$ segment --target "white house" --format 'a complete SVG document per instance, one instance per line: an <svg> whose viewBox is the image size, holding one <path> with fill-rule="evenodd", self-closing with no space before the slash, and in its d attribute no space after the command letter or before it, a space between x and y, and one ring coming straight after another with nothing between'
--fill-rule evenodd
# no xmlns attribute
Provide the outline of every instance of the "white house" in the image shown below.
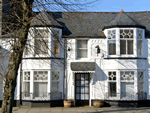
<svg viewBox="0 0 150 113"><path fill-rule="evenodd" d="M149 75L150 65L150 49L150 12L125 12L121 11L120 13L116 12L63 12L51 14L43 11L37 14L37 15L33 20L29 31L27 46L23 56L23 59L18 74L16 90L15 95L16 105L31 106L63 106L63 99L73 100L75 106L82 106L87 105L92 106L94 100L104 100L107 105L114 106L149 106L150 104L150 81ZM10 44L6 45L8 38L1 39L1 48L8 50ZM63 86L65 86L65 95L63 95L64 91ZM0 99L2 99L2 92L0 93ZM41 22L41 20L45 22L47 26ZM1 90L3 85L1 80Z"/></svg>

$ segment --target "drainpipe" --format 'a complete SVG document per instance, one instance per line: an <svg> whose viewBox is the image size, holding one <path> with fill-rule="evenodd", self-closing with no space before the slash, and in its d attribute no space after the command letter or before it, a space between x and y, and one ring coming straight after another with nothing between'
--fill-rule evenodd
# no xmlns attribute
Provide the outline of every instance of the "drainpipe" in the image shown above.
<svg viewBox="0 0 150 113"><path fill-rule="evenodd" d="M20 93L19 104L21 107L22 103L22 82L21 84L22 80L22 62L21 60L20 69Z"/></svg>
<svg viewBox="0 0 150 113"><path fill-rule="evenodd" d="M65 81L65 76L66 72L65 74L66 69L65 71L66 63L66 39L64 39L64 68L63 81L63 100L65 100L65 91L66 93L65 86L66 86Z"/></svg>

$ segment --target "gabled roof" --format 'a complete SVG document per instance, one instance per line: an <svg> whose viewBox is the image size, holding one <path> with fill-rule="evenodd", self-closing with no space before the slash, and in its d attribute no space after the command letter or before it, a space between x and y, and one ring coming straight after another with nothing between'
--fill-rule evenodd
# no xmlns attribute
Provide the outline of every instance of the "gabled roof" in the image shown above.
<svg viewBox="0 0 150 113"><path fill-rule="evenodd" d="M58 27L62 27L51 15L44 11L41 12L37 14L39 15L37 15L33 18L31 23L30 26L47 26Z"/></svg>
<svg viewBox="0 0 150 113"><path fill-rule="evenodd" d="M104 26L103 30L107 28L120 27L136 27L145 29L145 26L142 25L129 16L125 13L124 14L123 9L114 19Z"/></svg>

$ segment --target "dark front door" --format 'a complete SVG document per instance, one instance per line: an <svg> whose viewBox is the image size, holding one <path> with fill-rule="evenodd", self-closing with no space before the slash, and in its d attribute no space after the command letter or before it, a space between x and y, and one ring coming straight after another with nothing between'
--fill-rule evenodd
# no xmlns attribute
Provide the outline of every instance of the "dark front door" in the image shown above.
<svg viewBox="0 0 150 113"><path fill-rule="evenodd" d="M89 73L76 73L75 76L75 98L76 106L84 106L89 105L89 80L90 78Z"/></svg>

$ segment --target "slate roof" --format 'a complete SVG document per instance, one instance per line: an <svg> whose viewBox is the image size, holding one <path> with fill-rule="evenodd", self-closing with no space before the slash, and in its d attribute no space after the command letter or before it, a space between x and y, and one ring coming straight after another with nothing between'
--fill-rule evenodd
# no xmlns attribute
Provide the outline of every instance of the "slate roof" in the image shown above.
<svg viewBox="0 0 150 113"><path fill-rule="evenodd" d="M44 11L43 11L38 14L33 18L31 23L30 26L51 26L58 27L62 27L51 15Z"/></svg>
<svg viewBox="0 0 150 113"><path fill-rule="evenodd" d="M104 26L103 30L107 28L120 27L137 27L145 29L145 26L142 25L126 14L127 13L122 12L120 13L110 22Z"/></svg>
<svg viewBox="0 0 150 113"><path fill-rule="evenodd" d="M105 36L101 29L105 28L103 27L112 21L118 14L118 12L58 12L53 14L59 24L60 24L64 27L63 31L63 37L72 38L76 38L81 37L90 38L94 37L95 38L105 38ZM141 25L146 27L146 37L149 37L150 39L150 11L146 11L144 12L125 12L128 16L132 18L138 23Z"/></svg>
<svg viewBox="0 0 150 113"><path fill-rule="evenodd" d="M122 25L124 24L129 26L131 23L132 27L134 25L142 27L146 26L146 32L145 34L147 38L150 38L150 11L146 11L142 12L128 12L122 13L118 15L118 12L54 12L41 12L35 17L42 18L42 20L45 20L46 25L57 27L62 27L63 25L63 37L70 38L105 38L105 36L103 32L102 33L103 28L104 28L111 25L112 26L116 24L118 25ZM32 24L31 22L32 27L34 25L39 26L42 24L43 26L43 23L39 22L40 21L35 18L34 17ZM120 17L124 16L123 17L123 18ZM116 22L119 21L118 23Z"/></svg>
<svg viewBox="0 0 150 113"><path fill-rule="evenodd" d="M95 62L71 62L71 70L74 71L95 71Z"/></svg>

